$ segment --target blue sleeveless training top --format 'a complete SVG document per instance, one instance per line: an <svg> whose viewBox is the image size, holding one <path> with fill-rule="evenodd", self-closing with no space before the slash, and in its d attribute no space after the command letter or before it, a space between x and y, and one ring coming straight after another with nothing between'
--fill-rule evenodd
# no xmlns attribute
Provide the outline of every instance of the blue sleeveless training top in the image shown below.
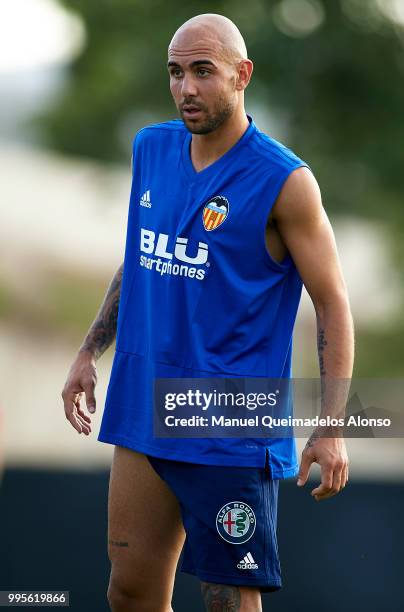
<svg viewBox="0 0 404 612"><path fill-rule="evenodd" d="M296 168L307 165L290 150L258 130L249 116L249 127L237 143L214 163L199 172L195 171L190 156L191 134L180 119L150 126L137 132L133 145L133 173L115 353L103 416L98 440L120 445L158 457L211 465L264 466L267 456L274 479L297 475L298 467L294 438L169 439L153 437L153 378L235 376L286 378L291 377L292 335L302 288L302 280L289 253L280 264L269 255L265 242L265 230L268 216L287 177Z"/></svg>

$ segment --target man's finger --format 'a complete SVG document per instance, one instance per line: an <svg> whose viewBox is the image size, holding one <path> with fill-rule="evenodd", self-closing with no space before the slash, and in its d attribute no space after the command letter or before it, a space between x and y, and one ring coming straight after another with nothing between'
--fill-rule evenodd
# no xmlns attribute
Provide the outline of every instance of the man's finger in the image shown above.
<svg viewBox="0 0 404 612"><path fill-rule="evenodd" d="M94 393L94 388L96 386L92 383L85 385L84 390L86 399L86 403L87 409L90 413L94 413L96 409L96 401Z"/></svg>
<svg viewBox="0 0 404 612"><path fill-rule="evenodd" d="M76 417L75 412L75 404L74 399L70 397L71 398L64 397L64 408L66 417L74 428L80 433L82 432L82 428L79 422Z"/></svg>
<svg viewBox="0 0 404 612"><path fill-rule="evenodd" d="M85 413L81 407L76 405L76 409L78 416L79 414L81 418L88 423L91 423L91 418Z"/></svg>
<svg viewBox="0 0 404 612"><path fill-rule="evenodd" d="M336 494L331 490L326 488L322 490L320 486L319 491L319 492L312 496L314 497L316 501L320 501L331 497Z"/></svg>
<svg viewBox="0 0 404 612"><path fill-rule="evenodd" d="M314 458L303 451L302 456L298 477L297 484L299 486L303 486L307 481L309 474L311 464L314 462Z"/></svg>
<svg viewBox="0 0 404 612"><path fill-rule="evenodd" d="M80 425L83 433L84 432L87 436L91 432L91 428L89 424L85 421L84 420L81 415L76 415L76 418Z"/></svg>
<svg viewBox="0 0 404 612"><path fill-rule="evenodd" d="M333 480L332 487L332 493L335 494L339 492L341 488L342 474L343 470L343 466L339 467L334 468Z"/></svg>
<svg viewBox="0 0 404 612"><path fill-rule="evenodd" d="M318 487L312 490L311 495L318 501L323 498L329 494L330 490L328 487L324 487L321 483Z"/></svg>
<svg viewBox="0 0 404 612"><path fill-rule="evenodd" d="M65 413L66 417L79 434L84 432L87 436L91 432L91 428L89 425L84 419L89 419L88 415L83 415L82 409L77 408L76 403L73 401L64 400L65 409Z"/></svg>
<svg viewBox="0 0 404 612"><path fill-rule="evenodd" d="M322 466L321 473L321 484L316 488L312 490L311 495L316 496L322 496L327 493L331 491L333 482L333 468L329 467Z"/></svg>
<svg viewBox="0 0 404 612"><path fill-rule="evenodd" d="M348 465L346 464L343 469L342 471L341 480L341 488L344 488L346 485L348 478Z"/></svg>

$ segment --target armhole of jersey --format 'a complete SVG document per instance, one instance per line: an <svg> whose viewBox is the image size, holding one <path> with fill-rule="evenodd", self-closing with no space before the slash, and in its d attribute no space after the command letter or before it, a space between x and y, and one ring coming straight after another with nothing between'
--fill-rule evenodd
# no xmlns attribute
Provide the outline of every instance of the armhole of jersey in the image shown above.
<svg viewBox="0 0 404 612"><path fill-rule="evenodd" d="M140 134L143 132L144 128L141 128L135 135L132 140L131 161L131 168L132 180L134 176L134 170L135 158L139 144L138 139Z"/></svg>
<svg viewBox="0 0 404 612"><path fill-rule="evenodd" d="M268 208L264 210L263 218L260 223L260 228L261 234L260 239L262 243L264 252L264 260L267 265L276 271L280 272L287 271L293 264L293 260L289 252L286 255L280 263L272 257L267 247L266 240L266 228L268 219L272 209L286 181L292 172L302 167L309 167L305 162L301 161L300 163L290 168L287 168L286 171L279 175L275 188L273 192L273 196L271 200Z"/></svg>
<svg viewBox="0 0 404 612"><path fill-rule="evenodd" d="M127 213L126 236L125 240L124 259L125 288L126 290L124 293L122 292L124 277L122 279L120 300L118 314L116 340L115 346L119 351L120 343L120 337L121 321L124 318L129 294L131 291L135 276L134 267L131 277L127 279L128 273L127 271L125 275L125 266L128 244L128 234L130 221L132 213L132 193L134 189L134 152L135 150L137 134L132 141L131 166L131 181L129 201ZM123 295L125 298L125 302L122 298Z"/></svg>

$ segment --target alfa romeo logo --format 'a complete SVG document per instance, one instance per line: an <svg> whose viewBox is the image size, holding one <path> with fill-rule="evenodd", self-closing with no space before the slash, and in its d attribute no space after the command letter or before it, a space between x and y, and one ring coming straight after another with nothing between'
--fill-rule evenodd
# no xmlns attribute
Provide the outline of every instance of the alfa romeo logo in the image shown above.
<svg viewBox="0 0 404 612"><path fill-rule="evenodd" d="M254 533L256 525L256 517L251 507L244 502L235 501L225 504L219 511L216 518L216 527L219 534L225 541L234 544L242 544L248 541Z"/></svg>

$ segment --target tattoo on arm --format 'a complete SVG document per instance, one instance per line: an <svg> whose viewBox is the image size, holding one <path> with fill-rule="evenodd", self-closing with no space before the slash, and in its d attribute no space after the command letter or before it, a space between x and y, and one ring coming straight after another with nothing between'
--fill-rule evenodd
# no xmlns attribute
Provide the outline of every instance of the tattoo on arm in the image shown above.
<svg viewBox="0 0 404 612"><path fill-rule="evenodd" d="M339 437L343 437L343 428L340 426L334 426L330 425L330 426L319 427L312 433L310 437L307 441L305 447L309 448L313 447L318 440L323 437L334 438Z"/></svg>
<svg viewBox="0 0 404 612"><path fill-rule="evenodd" d="M307 447L305 448L311 448L320 437L321 437L318 431L314 431L311 435L309 439L307 441L305 446Z"/></svg>
<svg viewBox="0 0 404 612"><path fill-rule="evenodd" d="M201 588L207 612L236 612L240 610L240 587L234 586L201 582Z"/></svg>
<svg viewBox="0 0 404 612"><path fill-rule="evenodd" d="M95 360L101 356L114 340L116 333L119 304L123 271L123 263L112 280L96 318L91 326L83 343L78 352L90 351L94 354Z"/></svg>
<svg viewBox="0 0 404 612"><path fill-rule="evenodd" d="M325 330L319 326L318 331L318 337L317 341L319 360L320 372L321 376L326 374L324 363L324 354L325 346L328 344L325 338Z"/></svg>

